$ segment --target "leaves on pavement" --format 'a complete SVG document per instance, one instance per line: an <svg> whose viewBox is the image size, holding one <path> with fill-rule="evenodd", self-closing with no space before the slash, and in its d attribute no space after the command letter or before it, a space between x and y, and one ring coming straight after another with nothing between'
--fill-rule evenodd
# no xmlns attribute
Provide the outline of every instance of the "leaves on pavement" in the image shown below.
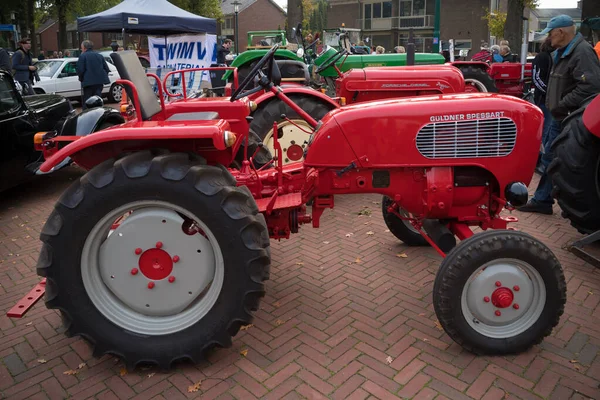
<svg viewBox="0 0 600 400"><path fill-rule="evenodd" d="M188 387L188 393L191 393L199 391L201 386L201 381L198 382Z"/></svg>

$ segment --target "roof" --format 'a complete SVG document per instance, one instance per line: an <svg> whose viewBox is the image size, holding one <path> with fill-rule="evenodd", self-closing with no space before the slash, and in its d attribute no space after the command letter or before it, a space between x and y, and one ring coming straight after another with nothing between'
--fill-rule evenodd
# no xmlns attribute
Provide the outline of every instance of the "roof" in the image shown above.
<svg viewBox="0 0 600 400"><path fill-rule="evenodd" d="M556 16L564 14L568 15L575 20L581 20L582 10L579 8L562 8L558 9L554 8L547 8L543 9L537 8L530 11L539 19L537 20L544 19L550 19Z"/></svg>
<svg viewBox="0 0 600 400"><path fill-rule="evenodd" d="M38 35L42 33L53 25L57 23L56 22L54 19L47 19L43 24L38 27L37 31Z"/></svg>
<svg viewBox="0 0 600 400"><path fill-rule="evenodd" d="M235 0L221 0L221 9L224 15L229 15L234 14L234 10L233 1ZM241 13L247 8L259 0L238 0L240 4L238 13ZM286 16L286 11L278 4L273 0L265 0L269 2L280 11Z"/></svg>

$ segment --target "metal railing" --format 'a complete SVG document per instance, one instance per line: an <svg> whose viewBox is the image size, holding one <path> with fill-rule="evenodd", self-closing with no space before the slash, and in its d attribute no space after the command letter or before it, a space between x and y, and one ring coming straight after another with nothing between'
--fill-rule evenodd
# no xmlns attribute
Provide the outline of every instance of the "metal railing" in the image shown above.
<svg viewBox="0 0 600 400"><path fill-rule="evenodd" d="M434 15L421 15L419 16L408 16L384 18L358 19L356 22L359 27L364 30L387 30L394 29L425 28L434 28Z"/></svg>

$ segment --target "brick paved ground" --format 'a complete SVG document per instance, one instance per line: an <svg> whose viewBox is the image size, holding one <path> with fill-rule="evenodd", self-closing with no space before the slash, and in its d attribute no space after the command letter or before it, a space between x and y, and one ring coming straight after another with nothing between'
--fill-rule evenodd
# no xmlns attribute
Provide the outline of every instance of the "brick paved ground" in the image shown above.
<svg viewBox="0 0 600 400"><path fill-rule="evenodd" d="M580 236L558 216L524 215L517 227L540 238L556 252L566 270L569 297L566 312L554 334L530 352L514 357L476 357L463 351L438 328L431 304L432 283L440 258L430 249L408 248L387 233L379 212L379 196L356 196L340 197L334 210L325 212L320 230L305 227L291 240L273 243L273 265L267 293L254 325L234 338L233 349L218 350L207 363L197 366L182 365L170 374L140 369L126 373L115 357L92 358L87 344L78 338L65 338L58 314L38 303L23 320L9 320L3 314L40 279L33 273L40 244L37 236L57 196L80 172L71 169L1 195L0 208L0 396L7 398L134 398L260 398L275 399L312 398L357 399L374 398L461 399L577 399L600 398L600 306L600 272L560 248ZM356 215L365 206L374 212L370 217ZM199 391L188 393L188 387L201 381ZM76 375L63 374L68 370L78 370ZM406 252L406 259L395 256Z"/></svg>

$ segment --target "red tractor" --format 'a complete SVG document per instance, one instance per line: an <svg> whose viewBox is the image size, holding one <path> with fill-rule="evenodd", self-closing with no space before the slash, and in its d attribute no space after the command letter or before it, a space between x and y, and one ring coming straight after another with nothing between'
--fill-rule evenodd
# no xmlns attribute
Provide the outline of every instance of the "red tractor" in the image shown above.
<svg viewBox="0 0 600 400"><path fill-rule="evenodd" d="M88 136L54 138L54 133L40 134L47 160L39 169L46 173L68 156L88 171L59 198L41 233L43 244L37 267L38 274L45 277L46 305L62 314L69 335L81 335L94 346L94 355L115 354L130 367L149 362L168 369L177 360L199 361L211 347L231 347L233 335L252 321L252 312L258 309L269 274L271 254L269 240L287 238L307 223L318 229L323 211L334 206L334 196L355 193L377 193L389 200L383 214L398 238L414 231L444 258L435 279L432 298L436 314L447 334L464 348L475 353L502 354L522 352L543 340L560 320L566 300L566 286L562 268L550 249L532 236L507 227L518 219L500 213L525 203L541 140L543 115L538 108L521 99L493 94L460 94L423 96L362 103L335 109L320 119L304 150L304 161L283 165L282 147L274 135L274 159L259 170L254 167L251 154L245 154L240 168L230 168L243 142L248 143L249 93L268 90L303 117L311 118L279 88L275 47L264 56L229 99L207 99L160 105L134 53L120 52L111 54L136 105L136 119ZM21 317L29 305L18 304L10 315ZM210 113L195 105L209 103L214 110ZM260 86L245 92L255 78ZM311 214L304 205L312 198ZM472 227L486 231L474 235Z"/></svg>

